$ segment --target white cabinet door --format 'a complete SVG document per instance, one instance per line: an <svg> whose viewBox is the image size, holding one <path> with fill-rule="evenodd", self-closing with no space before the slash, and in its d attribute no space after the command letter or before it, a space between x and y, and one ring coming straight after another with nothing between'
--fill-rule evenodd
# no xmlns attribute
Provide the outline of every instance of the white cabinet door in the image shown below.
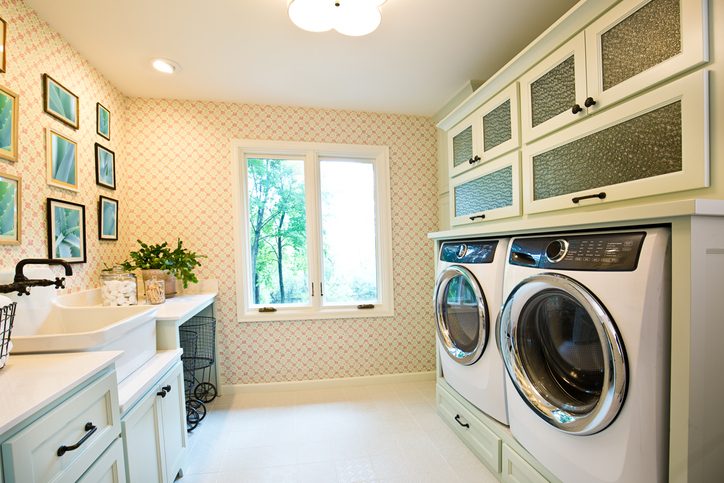
<svg viewBox="0 0 724 483"><path fill-rule="evenodd" d="M532 213L599 204L640 197L705 187L709 186L708 115L707 71L699 71L589 118L576 125L558 132L525 147L523 153L523 195L525 212Z"/></svg>
<svg viewBox="0 0 724 483"><path fill-rule="evenodd" d="M165 469L162 434L159 398L153 389L124 418L122 422L122 434L126 460L127 479L128 483L142 482L147 483L160 483L164 481Z"/></svg>
<svg viewBox="0 0 724 483"><path fill-rule="evenodd" d="M183 463L187 446L187 437L185 419L184 381L182 367L180 361L172 370L169 375L162 380L160 390L167 394L158 401L161 409L164 448L165 472L167 482L173 482Z"/></svg>
<svg viewBox="0 0 724 483"><path fill-rule="evenodd" d="M119 437L115 441L88 470L76 483L126 483L126 477L123 447Z"/></svg>
<svg viewBox="0 0 724 483"><path fill-rule="evenodd" d="M475 163L482 159L481 154L482 150L480 130L481 132L480 119L476 112L451 129L448 133L448 173L450 177L456 176L472 168Z"/></svg>
<svg viewBox="0 0 724 483"><path fill-rule="evenodd" d="M519 119L518 84L515 82L483 104L477 112L477 116L481 123L482 149L482 160L478 163L485 163L513 150L519 148L520 144L519 125Z"/></svg>

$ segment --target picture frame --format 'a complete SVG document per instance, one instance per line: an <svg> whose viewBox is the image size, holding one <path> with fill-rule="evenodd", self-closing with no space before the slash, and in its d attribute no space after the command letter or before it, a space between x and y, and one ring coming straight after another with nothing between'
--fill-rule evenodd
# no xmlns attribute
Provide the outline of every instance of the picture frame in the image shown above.
<svg viewBox="0 0 724 483"><path fill-rule="evenodd" d="M111 114L109 110L101 104L97 103L96 113L97 121L97 134L110 141L110 116Z"/></svg>
<svg viewBox="0 0 724 483"><path fill-rule="evenodd" d="M46 150L47 158L47 181L49 185L73 191L78 191L78 179L77 144L78 143L49 128L47 130Z"/></svg>
<svg viewBox="0 0 724 483"><path fill-rule="evenodd" d="M115 163L115 152L95 142L96 179L96 183L101 186L115 190L116 188Z"/></svg>
<svg viewBox="0 0 724 483"><path fill-rule="evenodd" d="M14 92L0 85L0 158L14 162L18 160L18 117L19 113L18 100L18 95Z"/></svg>
<svg viewBox="0 0 724 483"><path fill-rule="evenodd" d="M21 177L7 174L0 172L0 245L19 245L21 242L21 225L22 203L22 182Z"/></svg>
<svg viewBox="0 0 724 483"><path fill-rule="evenodd" d="M101 240L118 240L118 212L119 204L118 200L110 198L100 195L98 207L99 211L98 218L99 222L98 226L99 238Z"/></svg>
<svg viewBox="0 0 724 483"><path fill-rule="evenodd" d="M46 73L43 76L44 111L53 117L76 130L79 128L79 97L65 87Z"/></svg>
<svg viewBox="0 0 724 483"><path fill-rule="evenodd" d="M62 260L71 263L86 263L85 205L53 198L47 198L46 204L47 226L48 258Z"/></svg>
<svg viewBox="0 0 724 483"><path fill-rule="evenodd" d="M2 50L0 58L0 72L5 73L6 71L6 48L7 28L7 24L4 19L0 18L0 47Z"/></svg>

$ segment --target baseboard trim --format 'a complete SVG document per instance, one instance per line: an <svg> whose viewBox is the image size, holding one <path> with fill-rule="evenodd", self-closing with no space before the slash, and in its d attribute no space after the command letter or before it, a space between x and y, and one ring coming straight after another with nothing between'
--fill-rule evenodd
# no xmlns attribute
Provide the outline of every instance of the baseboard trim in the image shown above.
<svg viewBox="0 0 724 483"><path fill-rule="evenodd" d="M349 387L368 385L403 383L430 381L435 381L436 377L435 371L428 371L424 372L391 374L342 378L296 381L267 383L222 385L222 394L247 393L276 392Z"/></svg>

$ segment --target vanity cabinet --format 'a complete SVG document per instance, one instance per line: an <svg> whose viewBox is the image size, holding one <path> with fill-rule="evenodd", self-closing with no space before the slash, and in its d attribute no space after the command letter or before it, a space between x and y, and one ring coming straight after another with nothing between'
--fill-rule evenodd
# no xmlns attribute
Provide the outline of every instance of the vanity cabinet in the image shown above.
<svg viewBox="0 0 724 483"><path fill-rule="evenodd" d="M624 0L597 19L582 31L549 55L521 77L522 133L524 142L528 143L579 120L589 114L606 108L708 61L707 0Z"/></svg>
<svg viewBox="0 0 724 483"><path fill-rule="evenodd" d="M154 482L165 483L173 482L180 470L187 445L185 421L185 405L182 364L178 361L123 417L121 422L123 443L126 458L127 480L130 483L142 481L150 483Z"/></svg>
<svg viewBox="0 0 724 483"><path fill-rule="evenodd" d="M448 146L449 172L451 176L456 176L486 163L504 154L520 147L519 122L519 107L518 84L514 83L491 98L472 114L449 132L448 137Z"/></svg>
<svg viewBox="0 0 724 483"><path fill-rule="evenodd" d="M120 439L116 438L114 442L88 470L76 483L122 483L126 481L123 447Z"/></svg>
<svg viewBox="0 0 724 483"><path fill-rule="evenodd" d="M453 225L460 225L492 220L520 215L520 172L520 151L515 151L496 160L485 164L451 180L450 184L451 200L451 213L450 218Z"/></svg>
<svg viewBox="0 0 724 483"><path fill-rule="evenodd" d="M597 204L664 193L705 187L709 186L708 118L707 71L699 71L608 110L523 148L523 193L525 212L532 213Z"/></svg>

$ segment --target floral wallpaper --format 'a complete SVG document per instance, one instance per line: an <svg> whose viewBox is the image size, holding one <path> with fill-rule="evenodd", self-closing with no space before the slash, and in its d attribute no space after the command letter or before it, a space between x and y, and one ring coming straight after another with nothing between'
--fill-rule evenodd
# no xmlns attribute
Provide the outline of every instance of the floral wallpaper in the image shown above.
<svg viewBox="0 0 724 483"><path fill-rule="evenodd" d="M219 324L219 347L224 381L229 384L289 381L425 371L434 369L434 337L431 295L434 279L432 243L425 236L437 227L436 162L436 135L433 120L423 117L291 107L147 99L128 99L126 133L133 147L122 154L128 164L126 213L129 220L123 231L129 236L151 241L172 240L179 235L191 248L207 255L199 276L220 280L220 293L216 307ZM237 323L233 220L231 139L252 139L386 145L390 150L395 306L395 318L380 318Z"/></svg>

